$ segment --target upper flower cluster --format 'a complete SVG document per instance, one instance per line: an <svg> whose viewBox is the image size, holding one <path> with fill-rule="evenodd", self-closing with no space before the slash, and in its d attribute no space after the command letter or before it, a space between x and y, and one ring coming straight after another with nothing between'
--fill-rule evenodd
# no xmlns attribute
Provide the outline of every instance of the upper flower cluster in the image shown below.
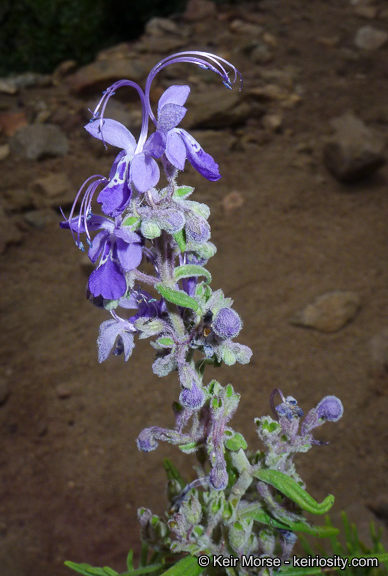
<svg viewBox="0 0 388 576"><path fill-rule="evenodd" d="M153 238L142 221L157 220L156 189L160 179L160 169L157 160L161 162L171 189L162 202L164 209L177 208L168 202L178 170L183 170L187 159L201 175L213 182L220 178L219 168L214 160L186 130L178 127L187 111L184 105L190 93L189 85L175 85L168 88L160 97L155 117L150 102L150 90L152 82L158 72L173 63L188 62L217 73L227 87L231 89L230 70L234 73L233 83L239 75L236 68L224 59L205 52L180 52L157 63L148 76L144 92L135 82L128 80L118 81L106 90L94 111L90 122L84 127L93 137L120 149L114 161L108 178L98 175L88 179L78 193L68 219L61 223L62 228L70 228L78 246L84 249L79 235L85 232L89 246L88 256L93 263L97 263L97 268L90 277L88 289L94 297L101 297L105 299L117 299L124 295L127 289L127 274L138 267L145 253L144 244L145 238ZM106 105L119 87L132 86L138 93L142 107L142 125L138 142L124 124L105 116ZM175 225L168 232L173 233L182 229L185 223L193 228L194 217L184 219L175 209ZM93 215L92 206L95 193L99 189L97 199L104 216ZM128 221L131 217L136 219L136 226L128 227ZM156 130L149 135L150 120L154 125ZM94 231L100 231L93 240L90 233ZM77 204L81 198L81 203L77 216ZM208 227L206 222L201 227ZM179 211L183 212L182 204Z"/></svg>

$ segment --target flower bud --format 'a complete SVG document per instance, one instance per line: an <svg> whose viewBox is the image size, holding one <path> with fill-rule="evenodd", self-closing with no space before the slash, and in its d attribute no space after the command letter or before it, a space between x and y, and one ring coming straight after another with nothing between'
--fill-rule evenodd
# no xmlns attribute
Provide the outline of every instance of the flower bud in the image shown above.
<svg viewBox="0 0 388 576"><path fill-rule="evenodd" d="M239 316L233 309L229 308L221 308L218 312L212 324L212 328L216 334L222 338L227 339L233 338L237 336L240 331L242 327L242 323Z"/></svg>
<svg viewBox="0 0 388 576"><path fill-rule="evenodd" d="M145 238L152 240L153 239L160 236L161 234L161 229L157 223L153 221L149 220L147 221L143 221L141 225L141 232Z"/></svg>
<svg viewBox="0 0 388 576"><path fill-rule="evenodd" d="M319 418L324 420L333 422L338 421L342 417L343 413L343 406L341 401L337 397L333 396L326 396L319 402L316 408L316 412Z"/></svg>
<svg viewBox="0 0 388 576"><path fill-rule="evenodd" d="M205 401L205 395L203 391L199 388L195 382L193 382L191 388L192 389L186 389L188 388L183 389L179 397L179 402L186 408L192 410L199 410L203 405Z"/></svg>

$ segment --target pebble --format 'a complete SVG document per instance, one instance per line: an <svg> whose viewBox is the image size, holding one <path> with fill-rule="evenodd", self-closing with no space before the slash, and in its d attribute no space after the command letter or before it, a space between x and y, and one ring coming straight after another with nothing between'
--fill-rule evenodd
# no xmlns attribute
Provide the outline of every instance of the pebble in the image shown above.
<svg viewBox="0 0 388 576"><path fill-rule="evenodd" d="M51 124L35 124L23 127L17 130L10 140L10 146L12 154L28 160L36 160L49 156L54 157L67 155L68 149L68 142L66 137L59 127Z"/></svg>
<svg viewBox="0 0 388 576"><path fill-rule="evenodd" d="M185 10L183 14L183 19L188 22L195 22L211 18L215 18L217 15L217 8L215 4L209 0L188 0Z"/></svg>
<svg viewBox="0 0 388 576"><path fill-rule="evenodd" d="M354 43L357 48L368 51L373 51L378 49L385 45L388 40L388 35L385 31L377 29L371 26L365 26L358 30L354 39Z"/></svg>
<svg viewBox="0 0 388 576"><path fill-rule="evenodd" d="M31 188L33 193L34 205L38 208L55 207L59 205L70 204L74 199L74 187L65 173L52 173L34 181Z"/></svg>
<svg viewBox="0 0 388 576"><path fill-rule="evenodd" d="M281 114L273 113L269 113L265 115L264 115L262 119L262 124L265 129L276 133L281 131L283 126L283 117Z"/></svg>
<svg viewBox="0 0 388 576"><path fill-rule="evenodd" d="M23 235L22 233L12 220L5 212L3 207L0 203L0 254L4 253L7 247L12 244L19 244L23 239Z"/></svg>
<svg viewBox="0 0 388 576"><path fill-rule="evenodd" d="M11 95L13 95L17 94L18 90L18 88L14 82L10 79L4 78L0 78L0 93Z"/></svg>
<svg viewBox="0 0 388 576"><path fill-rule="evenodd" d="M359 181L370 176L378 170L385 162L385 158L383 154L385 146L384 140L351 113L332 119L331 124L335 130L335 134L324 146L323 150L324 162L328 170L340 181L350 183Z"/></svg>
<svg viewBox="0 0 388 576"><path fill-rule="evenodd" d="M138 58L134 59L129 58L123 58L119 59L114 57L110 59L101 59L94 62L81 68L74 74L72 74L66 78L66 84L69 86L72 93L78 96L85 96L101 92L116 81L120 80L124 78L129 78L133 81L139 83L147 76L149 70L155 63L155 58L150 55L150 61Z"/></svg>
<svg viewBox="0 0 388 576"><path fill-rule="evenodd" d="M9 156L10 152L10 148L8 144L2 144L4 145L0 145L0 161L4 160L5 159Z"/></svg>
<svg viewBox="0 0 388 576"><path fill-rule="evenodd" d="M53 210L49 208L44 209L33 210L26 212L23 216L25 221L34 228L41 229L52 223L59 223L60 219L59 215Z"/></svg>
<svg viewBox="0 0 388 576"><path fill-rule="evenodd" d="M313 303L309 304L301 311L296 314L291 318L290 323L299 326L313 328L326 333L330 333L338 331L355 318L361 306L361 300L357 292L336 290L321 294Z"/></svg>
<svg viewBox="0 0 388 576"><path fill-rule="evenodd" d="M388 370L388 327L387 327L373 337L370 342L370 349L373 360L379 365L387 370Z"/></svg>
<svg viewBox="0 0 388 576"><path fill-rule="evenodd" d="M228 214L233 212L240 208L245 202L244 196L240 192L236 191L232 191L225 196L222 201L222 205L226 213Z"/></svg>
<svg viewBox="0 0 388 576"><path fill-rule="evenodd" d="M356 15L366 19L375 19L377 15L377 8L374 6L364 6L362 5L355 8L355 13Z"/></svg>
<svg viewBox="0 0 388 576"><path fill-rule="evenodd" d="M17 112L4 112L0 114L0 126L6 136L10 137L20 128L24 126L28 125L28 122L25 111L19 111Z"/></svg>
<svg viewBox="0 0 388 576"><path fill-rule="evenodd" d="M71 391L67 386L62 384L58 384L56 387L56 393L58 398L61 399L66 399L70 397L71 395Z"/></svg>

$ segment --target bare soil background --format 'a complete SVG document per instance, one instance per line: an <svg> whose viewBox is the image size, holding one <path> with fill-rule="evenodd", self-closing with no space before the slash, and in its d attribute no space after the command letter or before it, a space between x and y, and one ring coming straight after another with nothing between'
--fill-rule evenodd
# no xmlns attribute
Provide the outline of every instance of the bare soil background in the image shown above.
<svg viewBox="0 0 388 576"><path fill-rule="evenodd" d="M370 340L388 326L388 290L387 165L370 178L349 186L340 183L326 170L322 158L323 138L330 134L329 120L350 110L386 137L388 121L388 46L365 53L355 50L352 40L360 27L370 24L388 32L387 2L374 1L375 18L365 21L348 1L296 0L266 1L224 10L214 24L205 21L189 48L216 51L239 66L248 86L254 85L256 71L247 57L233 51L237 39L228 27L233 17L260 24L273 37L272 58L263 68L295 71L301 100L294 106L281 109L281 125L274 130L255 122L205 137L204 147L219 162L222 179L215 184L203 180L189 167L179 182L196 186L196 200L208 203L211 209L212 239L219 251L209 263L214 287L223 289L245 321L240 340L254 350L250 365L218 369L217 378L224 384L230 381L243 397L232 425L244 434L251 448L258 447L253 418L269 412L269 396L274 387L294 396L306 412L326 394L336 394L342 399L346 413L340 422L317 430L316 437L331 442L297 458L299 470L311 494L319 501L330 492L336 496L334 515L345 509L364 533L374 508L387 522L388 373L371 355ZM82 132L82 116L67 129L69 153L64 157L30 161L11 156L0 162L0 190L6 201L6 215L22 229L23 241L8 247L1 257L1 380L10 392L0 409L0 548L1 576L64 576L70 572L62 564L67 559L124 571L127 549L139 547L137 508L144 505L161 514L165 505L162 457L169 456L192 478L194 460L163 445L153 453L141 454L134 441L144 426L172 426L171 402L179 397L176 378L157 379L151 371L152 350L147 341L138 344L128 364L120 356L98 365L96 345L99 324L108 317L84 299L88 267L69 234L58 229L59 216L41 228L29 226L7 196L7 189L27 191L34 180L50 173L65 172L74 184L74 192L91 173L107 174L114 155L99 155ZM319 295L334 289L355 291L363 300L359 314L341 330L330 334L291 325L289 319ZM87 108L90 102L73 95L65 82L56 87L25 89L18 97L21 110L37 100L68 110ZM239 208L225 209L225 196L235 191L243 201ZM243 139L254 130L256 137Z"/></svg>

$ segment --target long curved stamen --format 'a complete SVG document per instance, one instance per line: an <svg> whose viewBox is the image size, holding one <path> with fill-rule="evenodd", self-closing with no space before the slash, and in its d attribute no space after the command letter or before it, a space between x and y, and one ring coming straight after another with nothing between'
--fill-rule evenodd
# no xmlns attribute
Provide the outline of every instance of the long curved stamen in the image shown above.
<svg viewBox="0 0 388 576"><path fill-rule="evenodd" d="M86 222L88 214L91 210L91 202L95 191L100 184L108 181L103 175L94 175L90 177L83 183L76 196L71 209L69 217L67 221L70 225L70 230L76 245L82 248L82 244L79 239L80 235L80 228L82 220L82 215L84 218L84 224L88 239L88 241L91 241ZM70 224L72 221L77 203L82 193L83 195L79 212L78 223L78 229L77 240ZM88 186L87 190L83 193L84 188L89 182L94 180L94 182Z"/></svg>
<svg viewBox="0 0 388 576"><path fill-rule="evenodd" d="M149 109L149 115L152 121L156 124L156 118L151 109L149 96L151 84L157 73L166 67L171 64L182 62L193 63L205 69L212 71L221 76L226 87L232 89L232 83L236 82L238 75L240 79L240 91L242 88L242 76L238 69L228 61L222 57L216 56L206 52L198 51L186 51L167 57L162 60L153 68L149 74L146 82L145 95ZM234 71L234 79L231 81L229 77L230 71ZM222 63L227 65L231 70L227 71L222 64Z"/></svg>
<svg viewBox="0 0 388 576"><path fill-rule="evenodd" d="M117 89L126 86L134 88L137 91L141 101L142 109L142 123L141 130L137 146L135 152L135 154L141 151L147 138L148 130L149 113L147 101L144 93L140 86L134 82L129 80L120 80L111 85L104 93L93 113L92 121L99 119L100 123L100 131L102 135L102 140L105 146L106 145L103 138L103 127L105 110L109 100L115 93Z"/></svg>

